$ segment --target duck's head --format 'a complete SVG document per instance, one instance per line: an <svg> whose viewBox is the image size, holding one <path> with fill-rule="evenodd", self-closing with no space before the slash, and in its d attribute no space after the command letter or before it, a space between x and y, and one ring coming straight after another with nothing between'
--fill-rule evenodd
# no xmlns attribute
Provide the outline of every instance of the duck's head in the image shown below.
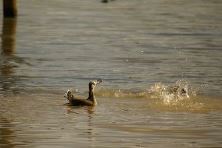
<svg viewBox="0 0 222 148"><path fill-rule="evenodd" d="M89 84L89 90L94 90L94 89L96 85L101 83L102 81L102 79L96 79L98 80L90 81Z"/></svg>
<svg viewBox="0 0 222 148"><path fill-rule="evenodd" d="M73 94L72 94L71 90L68 89L66 93L65 92L64 97L68 99L69 100L73 98Z"/></svg>

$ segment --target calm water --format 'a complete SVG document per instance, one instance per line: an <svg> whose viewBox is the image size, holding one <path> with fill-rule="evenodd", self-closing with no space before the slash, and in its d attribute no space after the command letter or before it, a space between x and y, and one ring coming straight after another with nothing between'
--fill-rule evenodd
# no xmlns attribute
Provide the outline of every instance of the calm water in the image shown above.
<svg viewBox="0 0 222 148"><path fill-rule="evenodd" d="M109 3L102 3L98 0L50 0L44 1L28 0L30 1L20 0L18 4L19 8L19 15L17 20L7 19L0 21L1 30L0 35L0 107L0 147L6 148L21 147L43 148L48 147L138 147L222 147L222 46L222 1L218 0L131 0L116 0ZM87 95L87 84L91 79L102 78L104 83L99 86L96 92L98 104L95 108L77 108L64 105L67 101L63 97L64 92L71 87L79 95ZM179 84L189 88L189 98L178 98L167 91L168 86ZM0 14L2 17L2 8L0 8Z"/></svg>

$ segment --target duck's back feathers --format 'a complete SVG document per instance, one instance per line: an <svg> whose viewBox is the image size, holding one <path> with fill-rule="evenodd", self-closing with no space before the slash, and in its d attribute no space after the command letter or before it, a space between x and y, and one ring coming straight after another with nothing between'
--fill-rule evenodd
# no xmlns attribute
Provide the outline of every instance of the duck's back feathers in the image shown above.
<svg viewBox="0 0 222 148"><path fill-rule="evenodd" d="M92 101L85 99L73 98L69 100L69 104L75 106L93 106L94 105Z"/></svg>

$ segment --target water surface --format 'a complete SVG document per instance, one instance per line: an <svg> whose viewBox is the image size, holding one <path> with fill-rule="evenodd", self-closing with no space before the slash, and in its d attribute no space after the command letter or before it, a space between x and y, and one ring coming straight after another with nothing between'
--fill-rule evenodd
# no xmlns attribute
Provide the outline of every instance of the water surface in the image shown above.
<svg viewBox="0 0 222 148"><path fill-rule="evenodd" d="M19 15L17 19L4 19L0 22L1 30L0 50L0 146L8 148L19 147L124 147L221 147L222 107L222 76L222 21L221 17L222 11L222 2L218 0L198 0L194 1L186 0L118 0L102 3L98 0L85 1L77 0L73 1L69 0L28 1L20 0L18 4ZM96 94L99 104L94 108L75 108L64 105L66 101L63 97L64 92L70 88L78 94L87 96L87 84L91 79L103 78L103 83L98 87ZM189 89L189 98L181 98L171 94L166 89L176 84L183 81Z"/></svg>

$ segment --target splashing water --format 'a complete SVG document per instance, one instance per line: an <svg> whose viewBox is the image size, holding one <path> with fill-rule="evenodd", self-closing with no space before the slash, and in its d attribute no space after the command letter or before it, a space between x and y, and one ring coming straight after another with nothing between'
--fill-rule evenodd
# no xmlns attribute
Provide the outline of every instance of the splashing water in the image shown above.
<svg viewBox="0 0 222 148"><path fill-rule="evenodd" d="M161 99L165 101L163 102L170 102L176 100L180 100L189 99L192 97L196 96L196 92L194 88L192 88L188 81L182 80L178 80L175 84L171 85L166 85L162 83L156 83L153 85L148 89L143 90L133 89L125 90L127 89L103 89L103 88L96 91L97 96L107 97L120 98L138 98L157 99Z"/></svg>
<svg viewBox="0 0 222 148"><path fill-rule="evenodd" d="M152 86L151 87L148 91L150 92L152 98L158 98L162 100L164 104L173 104L177 103L181 101L188 100L194 98L195 95L196 97L196 92L191 86L188 81L182 80L178 80L175 84L171 85L165 85L161 83L157 83Z"/></svg>
<svg viewBox="0 0 222 148"><path fill-rule="evenodd" d="M96 91L96 96L101 97L110 98L143 99L147 99L147 104L143 107L146 107L159 110L174 111L202 112L206 112L214 110L222 110L222 107L218 104L221 104L221 99L213 98L208 98L204 96L199 96L199 91L200 91L198 87L194 87L191 83L185 80L179 80L174 83L169 85L161 83L162 82L156 83L149 88L144 90L132 89L127 90L125 89L105 89L101 88Z"/></svg>

